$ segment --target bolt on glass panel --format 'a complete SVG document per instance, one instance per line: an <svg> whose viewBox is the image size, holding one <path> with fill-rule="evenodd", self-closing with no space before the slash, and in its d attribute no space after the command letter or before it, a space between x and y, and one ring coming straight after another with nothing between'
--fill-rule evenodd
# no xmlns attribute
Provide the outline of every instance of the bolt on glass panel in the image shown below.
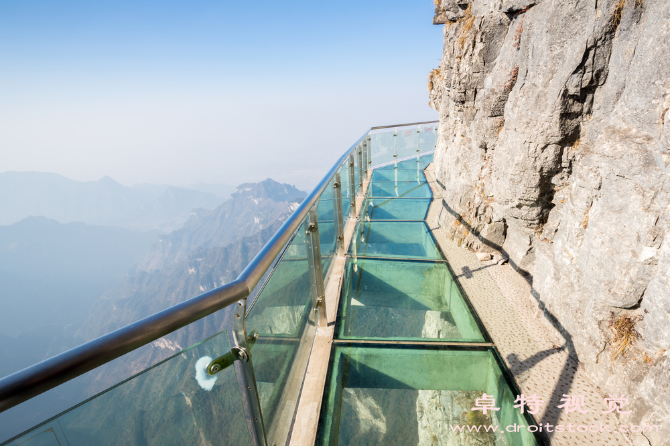
<svg viewBox="0 0 670 446"><path fill-rule="evenodd" d="M175 355L59 415L7 444L12 446L63 445L77 446L195 444L251 445L237 378L234 367L229 367L214 375L208 375L206 368L211 360L231 351L227 333L224 331Z"/></svg>
<svg viewBox="0 0 670 446"><path fill-rule="evenodd" d="M442 341L485 342L485 339L449 270L448 266L443 262L409 261L370 259L360 259L356 262L348 259L335 337L343 339L438 340Z"/></svg>
<svg viewBox="0 0 670 446"><path fill-rule="evenodd" d="M505 378L491 350L452 350L412 347L388 347L347 344L335 346L332 353L331 368L324 397L316 445L413 445L420 444L518 446L533 446L539 444L534 435L523 428L518 432L510 432L507 426L532 425L532 420L526 418L514 405L514 392ZM482 398L493 399L497 410L473 410ZM467 427L478 426L478 430Z"/></svg>
<svg viewBox="0 0 670 446"><path fill-rule="evenodd" d="M358 222L353 241L349 251L350 255L362 257L381 257L444 260L425 222L377 222Z"/></svg>

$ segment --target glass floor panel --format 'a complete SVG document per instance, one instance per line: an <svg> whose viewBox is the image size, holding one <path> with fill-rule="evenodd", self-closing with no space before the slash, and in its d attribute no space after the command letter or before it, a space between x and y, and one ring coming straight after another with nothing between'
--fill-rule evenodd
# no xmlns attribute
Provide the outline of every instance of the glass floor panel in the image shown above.
<svg viewBox="0 0 670 446"><path fill-rule="evenodd" d="M432 193L428 183L417 183L416 181L402 182L392 182L371 182L366 195L370 197L376 197L389 198L393 197L410 198L432 198Z"/></svg>
<svg viewBox="0 0 670 446"><path fill-rule="evenodd" d="M411 199L377 198L367 198L362 209L362 218L365 220L418 220L423 221L426 217L431 203L431 199Z"/></svg>
<svg viewBox="0 0 670 446"><path fill-rule="evenodd" d="M534 423L513 407L515 397L491 350L454 350L376 346L359 346L346 344L335 346L332 353L330 370L325 392L316 445L469 445L522 446L539 444L533 435L521 427L518 432L506 432L506 427L514 424L528 426ZM473 411L477 400L485 396L494 398L494 404L498 411ZM479 431L469 430L467 426L482 426ZM452 426L464 426L463 432Z"/></svg>
<svg viewBox="0 0 670 446"><path fill-rule="evenodd" d="M444 341L486 342L446 264L442 262L366 259L354 260L350 258L347 263L345 281L339 311L335 336L342 339L438 340Z"/></svg>
<svg viewBox="0 0 670 446"><path fill-rule="evenodd" d="M422 170L414 169L415 170L397 169L383 169L379 170L373 170L371 178L371 182L390 181L402 181L427 182L426 178Z"/></svg>
<svg viewBox="0 0 670 446"><path fill-rule="evenodd" d="M397 169L416 169L418 163L420 171L424 169L432 162L434 158L434 154L430 153L432 154L421 156L418 162L415 158L403 161L397 163ZM396 168L396 164L390 164L385 166L377 168L375 170L385 170L392 169Z"/></svg>
<svg viewBox="0 0 670 446"><path fill-rule="evenodd" d="M430 231L424 222L358 222L356 231L350 249L350 254L354 256L387 257L438 260L443 260L443 257L438 249Z"/></svg>

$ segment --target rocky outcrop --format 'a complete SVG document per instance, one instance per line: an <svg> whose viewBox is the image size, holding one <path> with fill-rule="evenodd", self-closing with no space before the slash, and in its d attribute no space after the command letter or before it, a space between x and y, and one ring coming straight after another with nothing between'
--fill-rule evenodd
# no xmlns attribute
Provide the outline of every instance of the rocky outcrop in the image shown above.
<svg viewBox="0 0 670 446"><path fill-rule="evenodd" d="M666 0L457 0L441 0L436 9L435 23L445 23L443 62L428 77L430 104L439 112L440 130L435 159L436 177L445 189L441 222L453 238L474 251L499 253L533 283L533 297L544 311L545 320L564 334L565 346L606 394L626 394L634 412L621 420L626 423L660 425L659 433L648 432L630 437L634 444L663 444L663 431L670 432L670 253L670 127L670 11ZM628 348L614 330L622 317L634 322L626 335L634 342Z"/></svg>

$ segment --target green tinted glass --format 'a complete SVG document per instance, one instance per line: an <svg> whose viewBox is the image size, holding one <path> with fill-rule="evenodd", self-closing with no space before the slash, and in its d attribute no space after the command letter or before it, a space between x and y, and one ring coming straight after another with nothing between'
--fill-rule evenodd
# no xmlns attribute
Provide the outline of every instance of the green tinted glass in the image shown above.
<svg viewBox="0 0 670 446"><path fill-rule="evenodd" d="M61 445L77 446L195 444L213 444L236 445L251 444L234 367L228 367L212 377L206 374L206 367L210 361L230 351L227 333L224 331L190 348L185 350L92 398L13 441L10 445L40 446Z"/></svg>
<svg viewBox="0 0 670 446"><path fill-rule="evenodd" d="M345 283L339 308L337 336L341 338L372 339L411 339L475 342L485 342L484 338L446 264L442 262L406 261L370 259L348 260Z"/></svg>
<svg viewBox="0 0 670 446"><path fill-rule="evenodd" d="M416 169L417 170L397 169L381 169L373 171L371 179L372 182L403 181L422 182L426 182L425 176L422 170Z"/></svg>
<svg viewBox="0 0 670 446"><path fill-rule="evenodd" d="M356 256L386 257L409 258L439 260L443 259L428 228L424 222L359 222L350 249L350 254Z"/></svg>
<svg viewBox="0 0 670 446"><path fill-rule="evenodd" d="M507 432L505 428L515 422L527 426L531 424L509 402L514 395L490 350L473 351L355 346L336 346L333 353L332 366L324 398L317 443L321 445L414 445L418 444L522 446L538 444L532 433L526 432ZM493 398L498 411L473 411L477 399L484 398L484 393ZM479 426L479 431L471 429L467 426ZM458 426L463 426L463 432L459 431Z"/></svg>
<svg viewBox="0 0 670 446"><path fill-rule="evenodd" d="M424 170L433 160L434 154L432 153L430 154L424 155L419 158L418 163L416 158L412 157L412 158L401 161L396 164L391 164L383 166L378 168L380 170L391 170L395 168L402 170L417 170L415 169Z"/></svg>
<svg viewBox="0 0 670 446"><path fill-rule="evenodd" d="M371 182L367 195L371 197L382 197L413 198L428 198L432 197L432 193L428 183L406 182L402 182Z"/></svg>
<svg viewBox="0 0 670 446"><path fill-rule="evenodd" d="M424 220L430 207L431 199L405 199L383 198L367 198L364 203L361 217L365 220Z"/></svg>

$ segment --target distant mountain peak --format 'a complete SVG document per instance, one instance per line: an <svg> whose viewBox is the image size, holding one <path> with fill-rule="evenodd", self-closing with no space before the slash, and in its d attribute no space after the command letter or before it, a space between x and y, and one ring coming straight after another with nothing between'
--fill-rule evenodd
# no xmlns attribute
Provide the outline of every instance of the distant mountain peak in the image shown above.
<svg viewBox="0 0 670 446"><path fill-rule="evenodd" d="M97 183L108 185L116 187L123 187L122 185L115 180L109 176L104 176L98 180Z"/></svg>
<svg viewBox="0 0 670 446"><path fill-rule="evenodd" d="M268 198L278 202L290 202L304 198L307 194L291 185L278 182L268 177L266 180L256 183L245 183L238 186L236 190L232 195L233 198L237 198L248 197L252 199L259 200Z"/></svg>

